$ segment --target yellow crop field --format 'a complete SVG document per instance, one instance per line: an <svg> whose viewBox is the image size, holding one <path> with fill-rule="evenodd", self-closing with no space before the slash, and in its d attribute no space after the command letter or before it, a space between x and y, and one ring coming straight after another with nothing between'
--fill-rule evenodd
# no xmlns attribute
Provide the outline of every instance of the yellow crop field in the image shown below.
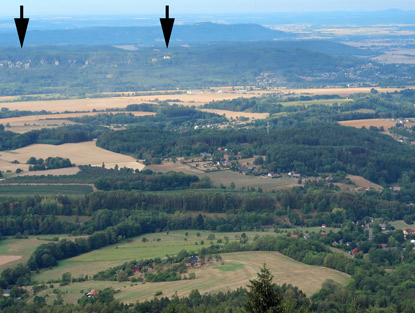
<svg viewBox="0 0 415 313"><path fill-rule="evenodd" d="M269 116L269 113L260 113L242 112L238 112L225 110L211 109L200 109L200 111L222 115L229 119L235 119L241 117L256 119L263 119Z"/></svg>
<svg viewBox="0 0 415 313"><path fill-rule="evenodd" d="M112 168L116 165L121 168L124 167L142 170L145 166L138 162L132 157L113 152L100 148L95 145L95 141L88 141L90 142L73 143L57 145L36 144L8 152L0 151L0 161L13 162L15 159L21 163L26 163L29 158L33 156L37 158L58 157L68 158L77 165L84 165L101 166L103 162L106 168ZM23 164L16 164L23 169ZM0 170L4 170L1 167Z"/></svg>
<svg viewBox="0 0 415 313"><path fill-rule="evenodd" d="M361 120L355 120L343 121L339 122L340 125L358 128L360 128L364 127L369 128L372 126L377 127L379 128L383 126L385 130L395 126L397 122L390 119L363 119Z"/></svg>

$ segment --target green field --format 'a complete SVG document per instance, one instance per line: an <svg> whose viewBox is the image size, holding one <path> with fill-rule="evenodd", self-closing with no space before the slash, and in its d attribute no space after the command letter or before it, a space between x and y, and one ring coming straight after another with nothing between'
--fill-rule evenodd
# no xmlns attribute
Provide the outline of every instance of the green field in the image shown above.
<svg viewBox="0 0 415 313"><path fill-rule="evenodd" d="M87 275L91 276L98 272L133 260L137 260L162 257L170 255L175 255L183 249L186 249L189 253L198 251L202 248L210 245L210 241L206 238L213 233L209 231L199 231L189 230L190 231L172 231L168 233L160 233L148 234L134 238L132 242L115 245L110 246L59 262L57 267L50 270L43 270L41 273L34 276L34 280L46 282L51 279L58 279L66 272L71 272L74 278L82 275ZM242 231L236 233L214 233L216 239L211 242L216 243L217 239L223 239L226 235L230 241L239 240ZM267 232L246 232L248 238L252 239L257 235L261 235L270 234ZM146 242L141 241L144 237L149 241ZM203 239L204 245L199 244ZM200 232L201 236L196 235ZM188 236L184 235L187 232Z"/></svg>
<svg viewBox="0 0 415 313"><path fill-rule="evenodd" d="M256 278L257 273L265 262L274 276L274 281L278 284L288 283L297 286L309 296L320 290L322 283L327 279L331 279L344 285L348 283L350 277L343 273L323 267L306 265L275 252L236 252L222 255L224 266L220 261L207 264L189 271L195 273L197 279L191 280L183 280L171 282L145 283L90 281L75 283L63 287L59 287L55 284L54 288L59 288L62 294L65 303L75 303L83 294L91 289L104 289L110 287L117 291L115 298L123 302L130 303L154 298L155 291L163 291L162 296L170 297L177 293L179 297L187 295L194 289L198 289L202 294L206 293L233 290L248 285L250 280ZM47 302L52 303L56 297L51 288L39 293L40 297L48 295Z"/></svg>
<svg viewBox="0 0 415 313"><path fill-rule="evenodd" d="M323 99L321 100L301 101L295 101L281 102L279 103L283 106L297 106L302 105L300 106L320 105L327 105L331 106L335 103L341 104L354 101L351 99Z"/></svg>
<svg viewBox="0 0 415 313"><path fill-rule="evenodd" d="M83 195L87 194L92 193L92 186L76 185L0 185L0 196L8 196L31 195L55 195L59 194L68 195Z"/></svg>
<svg viewBox="0 0 415 313"><path fill-rule="evenodd" d="M234 271L244 267L246 265L239 263L229 263L227 264L214 266L215 269L219 269L219 270L227 272L232 271Z"/></svg>
<svg viewBox="0 0 415 313"><path fill-rule="evenodd" d="M49 242L45 240L38 240L41 239L50 239L54 237L59 237L60 239L67 238L73 238L66 235L39 235L35 236L31 236L27 239L7 239L0 241L0 267L0 271L5 269L5 268L14 266L20 263L24 263L25 264L31 255L39 245ZM7 259L8 256L17 256L22 257L15 261L4 264L1 261Z"/></svg>
<svg viewBox="0 0 415 313"><path fill-rule="evenodd" d="M207 176L210 178L212 183L216 186L220 186L222 184L227 187L233 182L235 183L235 188L239 189L243 187L254 187L256 188L261 187L264 191L281 188L287 186L297 185L299 179L295 179L287 177L276 178L272 179L268 177L264 177L248 175L244 175L240 173L228 170L222 171L209 173L205 173L200 177Z"/></svg>
<svg viewBox="0 0 415 313"><path fill-rule="evenodd" d="M410 228L415 228L415 225L409 225L402 220L397 220L389 223L394 227L394 228L398 230L402 230Z"/></svg>

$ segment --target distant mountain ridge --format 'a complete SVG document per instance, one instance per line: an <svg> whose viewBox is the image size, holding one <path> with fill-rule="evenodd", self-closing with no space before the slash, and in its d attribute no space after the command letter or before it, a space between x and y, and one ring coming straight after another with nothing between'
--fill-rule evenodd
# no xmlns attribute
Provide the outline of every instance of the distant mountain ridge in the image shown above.
<svg viewBox="0 0 415 313"><path fill-rule="evenodd" d="M60 30L39 30L31 31L29 26L26 38L25 45L57 45L61 44L76 45L160 45L164 43L162 31L160 26L145 26L143 27L136 26L132 27L90 27L74 29ZM214 42L259 41L265 41L289 39L295 38L295 35L272 29L256 24L216 24L208 22L204 22L191 25L175 25L171 39L171 45L184 44L196 44ZM13 33L2 33L0 36L0 45L5 46L11 46L16 45L16 35Z"/></svg>

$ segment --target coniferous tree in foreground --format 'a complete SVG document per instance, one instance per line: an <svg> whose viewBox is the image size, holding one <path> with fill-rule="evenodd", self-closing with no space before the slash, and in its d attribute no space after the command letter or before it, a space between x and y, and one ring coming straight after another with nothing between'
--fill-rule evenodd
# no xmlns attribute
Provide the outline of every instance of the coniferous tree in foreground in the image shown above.
<svg viewBox="0 0 415 313"><path fill-rule="evenodd" d="M251 313L276 313L285 312L285 309L282 304L282 300L279 292L276 285L272 281L273 277L269 271L264 264L256 280L251 280L248 286L249 290L247 294L247 297L245 305L246 312Z"/></svg>

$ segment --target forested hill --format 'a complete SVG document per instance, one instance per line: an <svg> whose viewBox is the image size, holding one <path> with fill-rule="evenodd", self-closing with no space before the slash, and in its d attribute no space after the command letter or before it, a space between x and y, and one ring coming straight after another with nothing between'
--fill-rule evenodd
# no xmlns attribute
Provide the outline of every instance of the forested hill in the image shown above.
<svg viewBox="0 0 415 313"><path fill-rule="evenodd" d="M388 136L364 129L360 130L336 125L315 126L276 130L267 135L265 131L256 129L248 130L220 130L194 131L180 134L166 131L157 131L149 129L137 128L103 134L97 141L98 146L117 152L132 154L139 158L154 157L169 157L198 156L201 152L217 153L218 147L227 148L229 154L234 155L240 153L247 156L258 155L265 156L264 168L270 171L281 172L295 171L302 174L313 175L320 173L342 171L363 176L372 181L380 183L394 183L406 172L415 171L415 162L413 158L415 148L401 144Z"/></svg>
<svg viewBox="0 0 415 313"><path fill-rule="evenodd" d="M284 42L252 42L248 43L222 43L184 47L171 47L168 51L164 49L144 48L137 51L127 51L107 46L81 47L41 47L20 49L10 48L0 48L0 95L14 95L48 93L80 94L90 92L131 91L158 89L187 89L217 86L248 85L271 86L312 87L331 85L345 85L349 83L376 84L410 84L413 79L413 65L403 65L398 68L393 65L382 65L355 57L340 55L352 53L348 47L342 54L343 46L326 43L321 43L322 51L326 47L333 55L307 50L307 48L317 49L320 45L309 43L303 48L299 43L291 44Z"/></svg>
<svg viewBox="0 0 415 313"><path fill-rule="evenodd" d="M93 27L52 30L40 30L32 31L29 29L25 45L54 45L59 44L84 45L164 45L164 39L160 26L134 26L132 27ZM295 38L295 35L253 24L235 24L231 25L221 24L217 24L205 22L191 25L175 25L174 30L174 34L171 38L170 45L177 45L215 42L254 41ZM0 45L5 46L11 46L16 44L16 37L14 33L0 33Z"/></svg>

